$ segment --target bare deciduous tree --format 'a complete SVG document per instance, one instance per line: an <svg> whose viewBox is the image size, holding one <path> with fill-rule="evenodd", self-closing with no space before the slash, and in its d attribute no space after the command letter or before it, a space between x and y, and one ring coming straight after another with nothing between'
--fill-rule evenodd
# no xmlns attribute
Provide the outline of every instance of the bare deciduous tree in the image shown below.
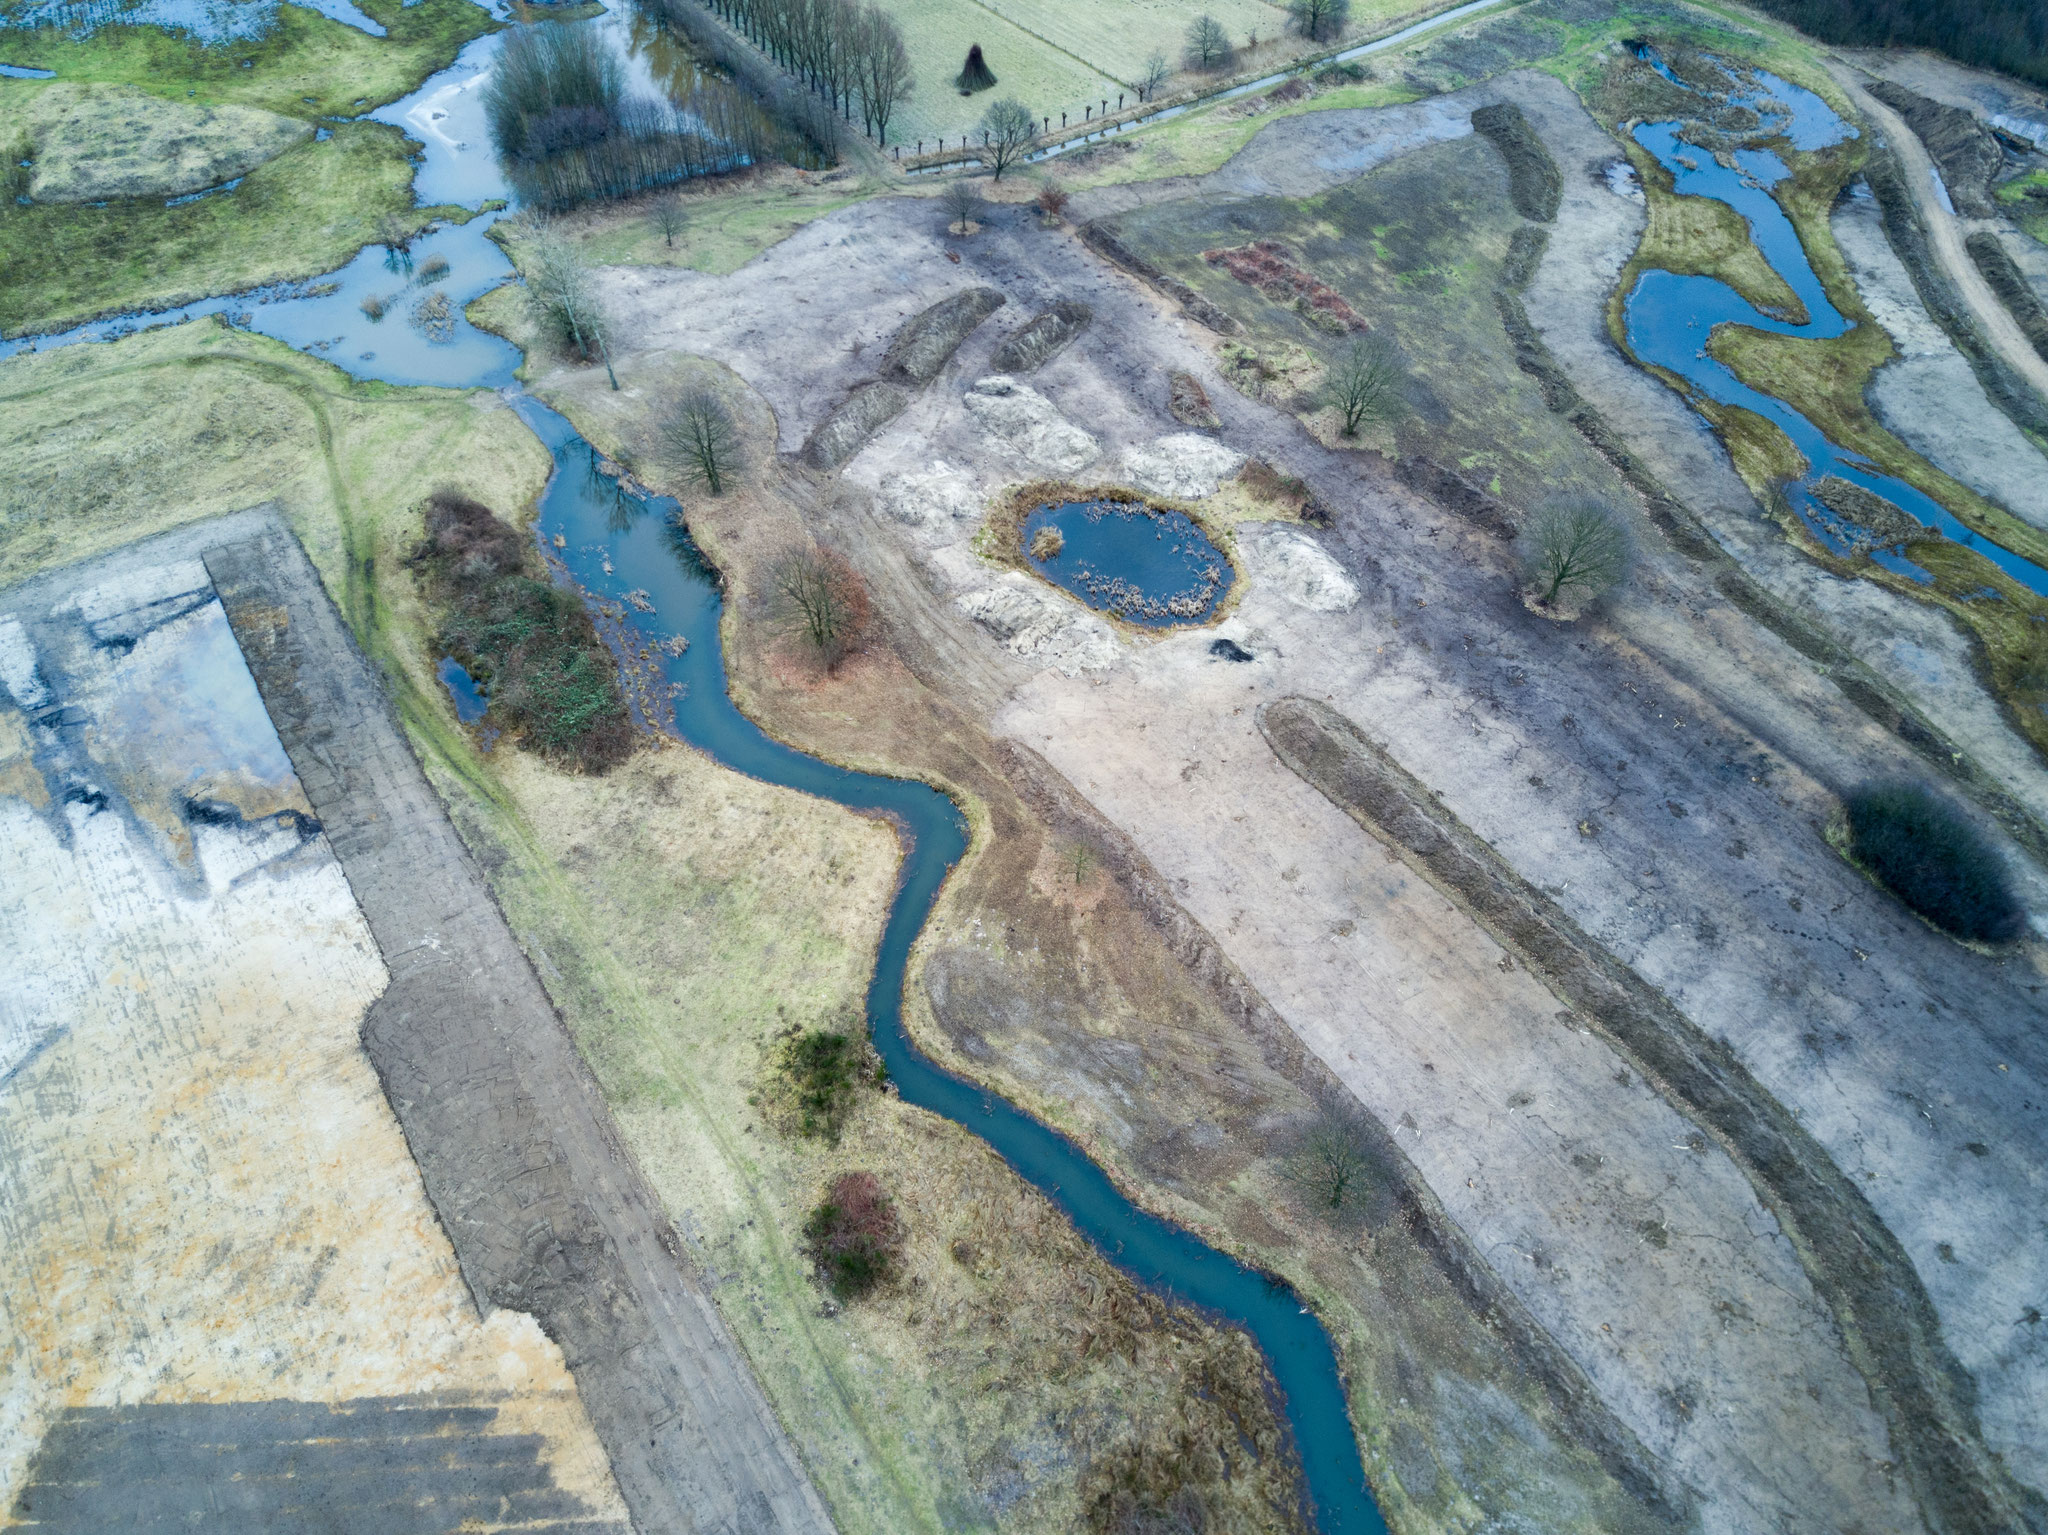
<svg viewBox="0 0 2048 1535"><path fill-rule="evenodd" d="M1349 20L1350 0L1288 0L1287 8L1291 24L1298 33L1311 41L1318 42L1341 35Z"/></svg>
<svg viewBox="0 0 2048 1535"><path fill-rule="evenodd" d="M1310 1204L1332 1215L1358 1203L1370 1165L1370 1150L1357 1124L1340 1111L1325 1108L1303 1134L1282 1168L1284 1175Z"/></svg>
<svg viewBox="0 0 2048 1535"><path fill-rule="evenodd" d="M802 546L789 549L770 568L770 607L786 631L831 670L854 647L867 624L871 612L865 588L845 557L834 551Z"/></svg>
<svg viewBox="0 0 2048 1535"><path fill-rule="evenodd" d="M680 197L672 192L656 197L653 209L654 224L664 238L665 246L672 248L676 235L682 232L685 226L685 215Z"/></svg>
<svg viewBox="0 0 2048 1535"><path fill-rule="evenodd" d="M1355 436L1360 426L1369 420L1382 419L1394 410L1399 400L1400 360L1391 343L1375 332L1355 339L1329 362L1325 385L1327 402L1336 407L1342 418L1344 436Z"/></svg>
<svg viewBox="0 0 2048 1535"><path fill-rule="evenodd" d="M739 467L742 443L739 429L726 403L708 387L688 390L659 420L662 450L682 480L705 488L713 497L722 494L726 481L734 477Z"/></svg>
<svg viewBox="0 0 2048 1535"><path fill-rule="evenodd" d="M584 363L592 360L593 351L603 360L613 390L620 388L609 355L609 326L587 267L577 252L546 223L536 221L530 244L530 263L527 273L528 296L536 321L559 342L573 346Z"/></svg>
<svg viewBox="0 0 2048 1535"><path fill-rule="evenodd" d="M984 138L983 159L993 172L993 179L999 182L1004 170L1025 156L1037 134L1037 122L1015 98L1005 98L991 105L981 120L980 130Z"/></svg>
<svg viewBox="0 0 2048 1535"><path fill-rule="evenodd" d="M1228 35L1222 24L1212 16L1203 13L1190 24L1185 37L1185 56L1188 67L1206 72L1222 71L1232 62L1233 52Z"/></svg>
<svg viewBox="0 0 2048 1535"><path fill-rule="evenodd" d="M1151 100L1170 76L1170 65L1164 51L1154 51L1148 58L1136 83L1137 89L1141 100Z"/></svg>
<svg viewBox="0 0 2048 1535"><path fill-rule="evenodd" d="M1540 607L1571 617L1625 576L1633 559L1633 543L1627 524L1619 512L1597 499L1571 499L1548 503L1529 515L1516 542L1529 598Z"/></svg>
<svg viewBox="0 0 2048 1535"><path fill-rule="evenodd" d="M964 238L984 210L984 199L975 184L966 180L958 180L949 184L941 195L940 202L946 214L948 231L957 230Z"/></svg>
<svg viewBox="0 0 2048 1535"><path fill-rule="evenodd" d="M1047 219L1056 220L1062 216L1069 201L1069 194L1057 179L1048 177L1040 186L1035 199L1037 207Z"/></svg>
<svg viewBox="0 0 2048 1535"><path fill-rule="evenodd" d="M888 124L896 108L911 95L915 82L905 44L893 18L872 4L861 9L855 34L857 53L853 75L855 93L860 100L865 127L884 148Z"/></svg>

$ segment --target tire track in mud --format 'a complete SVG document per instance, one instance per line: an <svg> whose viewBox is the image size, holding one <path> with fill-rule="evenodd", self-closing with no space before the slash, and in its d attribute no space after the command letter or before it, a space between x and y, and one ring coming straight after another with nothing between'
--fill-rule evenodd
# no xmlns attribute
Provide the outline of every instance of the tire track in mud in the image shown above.
<svg viewBox="0 0 2048 1535"><path fill-rule="evenodd" d="M2047 1510L2014 1480L1982 1441L1973 1382L1943 1341L1938 1316L1908 1256L1865 1197L1798 1120L1756 1081L1729 1046L1708 1036L1655 988L1584 932L1561 907L1530 884L1353 723L1322 703L1296 696L1262 708L1258 726L1279 760L1478 923L1730 1156L1777 1219L1840 1330L1848 1356L1869 1385L1923 1514L1942 1535L1983 1535L2042 1527Z"/></svg>

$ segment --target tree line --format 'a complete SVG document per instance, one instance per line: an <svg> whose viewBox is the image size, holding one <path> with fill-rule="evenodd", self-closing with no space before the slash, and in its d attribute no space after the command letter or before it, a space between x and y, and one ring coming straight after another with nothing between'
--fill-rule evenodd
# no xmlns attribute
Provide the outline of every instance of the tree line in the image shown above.
<svg viewBox="0 0 2048 1535"><path fill-rule="evenodd" d="M833 111L851 121L857 107L866 133L885 145L889 123L916 85L903 38L893 19L878 5L851 0L703 0L709 10L804 85ZM703 47L707 30L691 13L699 11L695 0L650 0L651 7L667 23ZM733 67L724 57L715 58L722 67Z"/></svg>
<svg viewBox="0 0 2048 1535"><path fill-rule="evenodd" d="M1872 47L1915 46L1937 50L1967 64L1994 69L2042 85L2048 85L2048 9L2037 0L1759 0L1761 8L1811 35L1830 43Z"/></svg>

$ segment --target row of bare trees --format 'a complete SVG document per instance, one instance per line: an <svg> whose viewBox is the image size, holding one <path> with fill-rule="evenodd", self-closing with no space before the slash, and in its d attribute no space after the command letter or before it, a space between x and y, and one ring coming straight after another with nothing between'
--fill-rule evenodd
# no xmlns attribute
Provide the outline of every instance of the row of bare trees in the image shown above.
<svg viewBox="0 0 2048 1535"><path fill-rule="evenodd" d="M849 120L858 109L866 133L885 144L889 122L916 85L903 38L894 20L878 5L851 0L703 0L708 8ZM667 0L668 8L680 10L695 0Z"/></svg>

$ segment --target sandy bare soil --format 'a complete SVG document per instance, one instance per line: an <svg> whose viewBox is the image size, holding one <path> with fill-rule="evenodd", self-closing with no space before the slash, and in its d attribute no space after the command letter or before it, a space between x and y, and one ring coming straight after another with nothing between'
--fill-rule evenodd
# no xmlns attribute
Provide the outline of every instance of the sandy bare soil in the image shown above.
<svg viewBox="0 0 2048 1535"><path fill-rule="evenodd" d="M1844 202L1829 221L1867 307L1889 334L1899 355L1874 378L1870 396L1885 426L1936 465L2036 526L2048 527L2048 458L1986 397L1967 360L1921 306L1909 275L1885 239L1880 210L1873 197L1857 194Z"/></svg>
<svg viewBox="0 0 2048 1535"><path fill-rule="evenodd" d="M432 1494L493 1530L551 1509L621 1531L627 1513L561 1350L519 1309L477 1309L356 1030L388 979L377 948L266 715L204 569L196 560L116 558L0 600L0 952L0 1145L5 1145L0 1272L0 1497L14 1511L112 1529L234 1498L252 1529L280 1528L266 1447L298 1437L356 1444L330 1462L312 1445L297 1451L303 1475L325 1478L331 1510L407 1495L423 1435L460 1434L466 1469L430 1479ZM223 1418L233 1445L194 1465L181 1446L216 1441Z"/></svg>
<svg viewBox="0 0 2048 1535"><path fill-rule="evenodd" d="M926 589L899 602L956 647L967 619L1011 662L962 674L998 727L1041 752L1138 844L1282 1015L1397 1134L1471 1239L1589 1373L1624 1420L1706 1498L1710 1527L1827 1527L1852 1507L1870 1528L1916 1526L1910 1496L1886 1473L1885 1433L1786 1246L1738 1173L1595 1042L1554 1021L1556 1000L1500 963L1490 942L1274 761L1252 723L1255 704L1285 692L1328 699L1375 735L1573 915L1666 990L1802 1115L1903 1237L1983 1392L1988 1435L2021 1468L2040 1442L2041 1364L2018 1317L2045 1267L2030 1211L2040 1132L2028 1117L2047 1067L2022 1020L2038 1015L2032 968L1982 961L1931 935L1840 863L1817 835L1836 786L1864 773L1910 771L1910 757L1669 558L1657 559L1613 617L1575 636L1526 617L1509 598L1498 551L1220 383L1195 329L1022 214L1003 214L951 264L927 206L886 201L835 214L726 280L621 270L608 278L636 345L708 352L771 400L788 450L859 380L895 323L952 287L987 281L1012 302L845 474L876 489L910 562L869 561L873 574L912 568ZM1164 412L1166 368L1195 371L1225 418L1224 441L1300 472L1339 515L1334 535L1244 524L1237 538L1248 589L1222 630L1258 658L1243 668L1212 660L1204 633L1102 647L1096 621L971 554L974 495L1040 472L1024 439L989 430L965 403L999 336L1060 296L1094 305L1097 324L1029 384L1060 420L1098 444L1086 476L1103 476L1176 426ZM1597 328L1600 285L1557 276L1627 254L1560 240L1538 281L1552 319ZM1303 541L1338 559L1362 596L1346 613L1307 601L1296 577ZM1733 515L1756 516L1712 442L1674 398L1667 419ZM1613 203L1623 238L1634 208L1607 191L1587 150L1613 151L1580 113L1566 179ZM1544 81L1523 94L1545 133L1574 107ZM1355 161L1365 114L1328 113L1329 131ZM992 616L1028 603L1033 624Z"/></svg>

